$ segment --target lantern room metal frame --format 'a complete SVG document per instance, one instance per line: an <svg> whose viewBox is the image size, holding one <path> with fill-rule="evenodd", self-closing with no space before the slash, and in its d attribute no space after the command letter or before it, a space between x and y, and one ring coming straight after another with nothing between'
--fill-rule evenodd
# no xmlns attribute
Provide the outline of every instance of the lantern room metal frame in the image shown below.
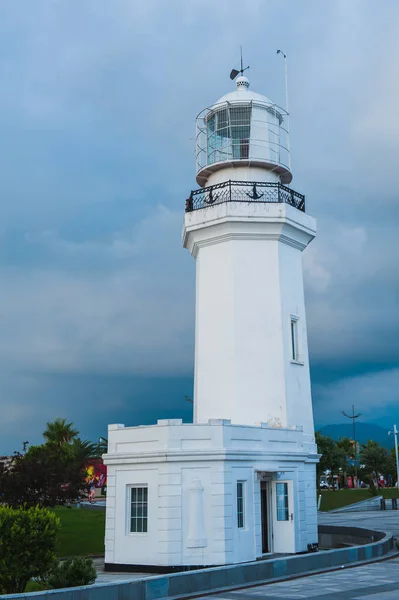
<svg viewBox="0 0 399 600"><path fill-rule="evenodd" d="M196 165L197 181L200 186L204 186L210 174L226 166L226 162L233 164L247 164L253 166L267 166L281 176L281 183L289 184L292 179L290 160L289 127L288 111L270 101L266 100L256 99L246 99L230 101L225 100L205 109L198 114L196 121Z"/></svg>

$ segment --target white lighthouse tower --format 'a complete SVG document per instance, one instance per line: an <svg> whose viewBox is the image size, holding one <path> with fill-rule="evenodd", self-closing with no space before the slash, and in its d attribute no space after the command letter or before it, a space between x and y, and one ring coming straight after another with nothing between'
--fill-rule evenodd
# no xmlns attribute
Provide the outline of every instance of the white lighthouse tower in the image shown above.
<svg viewBox="0 0 399 600"><path fill-rule="evenodd" d="M307 551L317 543L317 526L315 465L318 459L314 438L301 253L315 236L315 220L305 212L305 197L292 189L286 112L264 96L250 91L248 79L241 74L234 89L197 117L197 182L201 187L191 192L186 204L182 242L196 260L196 300L194 424L183 424L181 420L160 420L157 425L137 427L109 425L107 507L106 530L106 568L157 568L161 570L227 564L255 560L273 552L295 553Z"/></svg>

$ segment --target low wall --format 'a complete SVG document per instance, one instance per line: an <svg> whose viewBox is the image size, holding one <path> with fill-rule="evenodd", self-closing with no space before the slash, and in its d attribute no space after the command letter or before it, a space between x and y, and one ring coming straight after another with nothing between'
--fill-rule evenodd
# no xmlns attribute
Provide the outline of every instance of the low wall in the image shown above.
<svg viewBox="0 0 399 600"><path fill-rule="evenodd" d="M344 546L353 546L369 544L371 542L378 541L384 538L385 533L358 527L342 527L326 525L319 525L318 530L319 549L326 549L341 548Z"/></svg>
<svg viewBox="0 0 399 600"><path fill-rule="evenodd" d="M374 511L381 510L380 503L383 497L381 495L374 497L370 498L335 509L329 512L333 513L350 512L354 512L361 511L359 512L368 511Z"/></svg>
<svg viewBox="0 0 399 600"><path fill-rule="evenodd" d="M235 588L264 583L277 578L287 578L294 577L306 572L319 571L337 568L349 564L381 557L393 548L393 535L374 531L361 530L364 532L368 531L374 538L379 537L377 541L364 545L272 559L235 565L216 567L194 571L170 574L121 583L97 584L82 587L23 594L0 596L6 600L29 598L33 600L158 600L166 598L174 598L198 595L206 593L222 591L228 588ZM332 535L333 526L320 526L321 534ZM345 535L344 529L353 530L357 528L336 527L336 535ZM353 534L346 532L348 536Z"/></svg>

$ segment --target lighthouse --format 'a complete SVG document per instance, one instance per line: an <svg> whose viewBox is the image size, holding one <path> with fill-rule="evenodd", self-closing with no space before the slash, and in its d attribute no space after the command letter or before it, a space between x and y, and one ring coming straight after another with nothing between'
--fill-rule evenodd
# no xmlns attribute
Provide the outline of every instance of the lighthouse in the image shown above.
<svg viewBox="0 0 399 600"><path fill-rule="evenodd" d="M236 88L200 114L197 120L197 181L202 187L193 191L187 201L184 228L184 243L196 260L196 308L194 421L200 423L212 418L231 419L231 423L253 425L262 422L278 428L300 423L306 433L313 436L314 432L312 409L302 268L302 252L315 236L315 220L305 212L305 197L286 185L292 181L289 153L287 114L266 97L250 90L248 78L241 76L236 80Z"/></svg>
<svg viewBox="0 0 399 600"><path fill-rule="evenodd" d="M263 95L252 91L242 69L233 89L198 115L196 145L196 186L185 200L183 245L195 259L196 281L194 381L194 420L188 425L179 419L158 420L156 425L131 427L119 424L109 426L107 454L104 459L108 469L105 550L105 564L108 569L158 569L162 571L254 561L273 553L299 553L317 548L317 525L315 469L318 458L314 436L302 264L302 253L316 235L315 219L306 212L305 196L293 189L289 150L288 112Z"/></svg>

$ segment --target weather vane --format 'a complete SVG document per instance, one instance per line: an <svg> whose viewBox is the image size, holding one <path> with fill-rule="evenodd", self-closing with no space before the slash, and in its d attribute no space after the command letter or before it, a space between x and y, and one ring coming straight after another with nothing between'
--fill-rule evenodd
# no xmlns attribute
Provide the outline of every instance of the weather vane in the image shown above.
<svg viewBox="0 0 399 600"><path fill-rule="evenodd" d="M240 46L240 50L241 60L240 64L241 66L240 70L232 69L230 75L230 79L233 80L234 80L239 73L242 75L243 75L244 71L245 71L251 67L248 66L244 68L243 67L243 61L242 50L242 46Z"/></svg>

